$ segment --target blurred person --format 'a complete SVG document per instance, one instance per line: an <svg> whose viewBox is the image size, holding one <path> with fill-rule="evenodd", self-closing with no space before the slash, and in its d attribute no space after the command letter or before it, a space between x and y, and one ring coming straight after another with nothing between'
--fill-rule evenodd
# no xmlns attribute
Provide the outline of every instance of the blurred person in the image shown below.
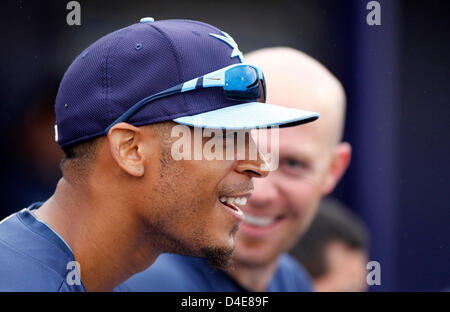
<svg viewBox="0 0 450 312"><path fill-rule="evenodd" d="M225 270L214 270L207 265L204 260L168 254L162 255L151 268L132 277L127 283L131 290L142 291L311 291L308 275L286 252L291 248L308 227L316 212L322 196L330 194L348 166L351 158L351 145L342 141L346 100L342 85L326 68L314 59L299 51L284 47L257 50L246 55L247 62L261 67L264 71L268 87L268 101L277 105L293 108L313 110L319 113L321 117L317 122L294 128L279 129L279 167L265 179L255 180L255 189L246 206L242 206L245 216L236 235L233 259L233 268Z"/></svg>
<svg viewBox="0 0 450 312"><path fill-rule="evenodd" d="M140 22L111 33L94 42L73 61L61 81L55 103L56 118L55 139L66 154L61 164L62 176L53 195L44 203L36 203L0 221L0 291L97 291L126 290L125 286L116 287L134 274L149 267L161 252L169 252L206 258L216 266L226 266L234 246L234 235L243 216L239 206L252 193L254 177L265 177L268 172L267 162L259 155L254 159L219 159L194 161L187 159L175 160L171 148L176 138L171 133L176 125L185 127L191 132L201 128L241 130L273 125L296 125L317 119L318 114L266 104L264 76L259 68L242 63L237 45L229 35L210 25L195 21L181 20L155 21L151 18L143 18ZM255 142L250 137L245 142L246 149ZM187 141L191 145L194 140L192 134Z"/></svg>
<svg viewBox="0 0 450 312"><path fill-rule="evenodd" d="M367 290L366 276L368 272L366 268L368 257L368 230L362 221L346 207L335 200L323 199L317 214L308 230L290 252L292 256L302 263L313 279L314 290L321 292L359 292Z"/></svg>

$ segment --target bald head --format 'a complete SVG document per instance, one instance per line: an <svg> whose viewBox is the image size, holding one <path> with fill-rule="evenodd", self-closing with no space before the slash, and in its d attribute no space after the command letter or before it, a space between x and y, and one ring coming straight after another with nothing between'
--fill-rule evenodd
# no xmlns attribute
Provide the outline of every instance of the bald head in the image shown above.
<svg viewBox="0 0 450 312"><path fill-rule="evenodd" d="M320 114L319 120L307 125L302 126L306 131L306 127L316 131L320 131L324 139L331 144L335 145L342 139L345 111L345 95L344 90L340 82L321 64L311 57L295 49L285 47L264 48L245 55L245 62L251 64L261 67L264 73L267 84L267 103L312 111L316 112Z"/></svg>

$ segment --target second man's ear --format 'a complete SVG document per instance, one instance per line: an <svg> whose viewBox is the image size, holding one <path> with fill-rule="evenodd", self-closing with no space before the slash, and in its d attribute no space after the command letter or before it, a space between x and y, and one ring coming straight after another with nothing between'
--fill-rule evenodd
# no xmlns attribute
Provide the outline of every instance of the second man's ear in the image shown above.
<svg viewBox="0 0 450 312"><path fill-rule="evenodd" d="M336 185L339 181L347 169L350 163L351 157L351 153L352 149L350 144L346 142L343 142L338 144L335 148L334 155L331 163L326 181L324 188L322 192L323 195L327 195L333 191Z"/></svg>

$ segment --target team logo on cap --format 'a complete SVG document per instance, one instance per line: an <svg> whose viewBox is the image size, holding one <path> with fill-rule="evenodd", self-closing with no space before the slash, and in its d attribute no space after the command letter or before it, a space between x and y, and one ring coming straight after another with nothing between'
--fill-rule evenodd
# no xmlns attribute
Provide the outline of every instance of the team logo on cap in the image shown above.
<svg viewBox="0 0 450 312"><path fill-rule="evenodd" d="M242 53L239 49L237 44L231 36L225 32L222 31L223 36L221 35L210 33L210 35L226 43L232 47L233 49L230 58L237 57L235 56L239 57L240 61L243 62L244 62Z"/></svg>

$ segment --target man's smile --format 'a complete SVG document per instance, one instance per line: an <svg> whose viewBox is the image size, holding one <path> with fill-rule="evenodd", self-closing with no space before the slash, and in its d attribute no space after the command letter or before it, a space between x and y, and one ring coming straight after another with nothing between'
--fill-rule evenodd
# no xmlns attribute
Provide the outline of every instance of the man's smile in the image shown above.
<svg viewBox="0 0 450 312"><path fill-rule="evenodd" d="M243 206L247 204L247 199L250 195L251 194L249 191L247 194L241 195L227 196L223 195L219 196L219 200L222 205L222 206L226 207L227 211L232 213L235 218L240 222L242 221L244 217L244 213L243 212L239 206Z"/></svg>

